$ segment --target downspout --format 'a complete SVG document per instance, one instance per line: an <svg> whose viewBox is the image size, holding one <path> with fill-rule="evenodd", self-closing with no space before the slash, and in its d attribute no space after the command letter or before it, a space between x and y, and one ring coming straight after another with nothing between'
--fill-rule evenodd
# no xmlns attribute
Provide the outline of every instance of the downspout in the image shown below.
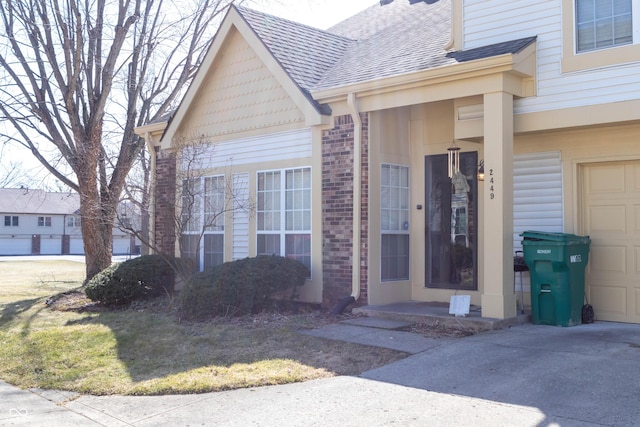
<svg viewBox="0 0 640 427"><path fill-rule="evenodd" d="M149 205L149 218L148 231L149 235L147 237L149 241L149 254L155 253L155 239L156 235L155 232L156 204L155 194L156 180L156 165L157 153L149 132L145 132L144 137L147 148L150 154L150 159L149 192L150 196Z"/></svg>
<svg viewBox="0 0 640 427"><path fill-rule="evenodd" d="M361 237L361 165L362 123L355 93L349 93L347 99L347 104L354 123L354 133L353 138L354 142L353 189L353 210L352 214L353 218L352 253L352 295L340 301L332 311L333 314L341 314L347 306L357 301L361 295L360 287L361 273L360 275L361 255L360 245Z"/></svg>

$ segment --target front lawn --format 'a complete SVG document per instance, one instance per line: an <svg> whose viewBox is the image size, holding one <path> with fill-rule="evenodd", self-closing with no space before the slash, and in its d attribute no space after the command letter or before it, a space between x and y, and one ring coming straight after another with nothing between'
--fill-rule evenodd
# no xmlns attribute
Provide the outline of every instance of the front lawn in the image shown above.
<svg viewBox="0 0 640 427"><path fill-rule="evenodd" d="M65 390L98 395L113 394L143 394L196 393L295 382L337 375L354 375L404 357L406 353L310 337L297 332L302 328L311 328L334 320L315 312L295 314L265 314L237 319L221 319L203 323L184 322L176 317L172 298L166 297L121 310L81 311L68 310L81 304L62 304L68 300L81 300L82 295L74 291L83 281L84 264L56 261L0 261L0 275L4 281L0 287L0 379L23 388L37 388Z"/></svg>

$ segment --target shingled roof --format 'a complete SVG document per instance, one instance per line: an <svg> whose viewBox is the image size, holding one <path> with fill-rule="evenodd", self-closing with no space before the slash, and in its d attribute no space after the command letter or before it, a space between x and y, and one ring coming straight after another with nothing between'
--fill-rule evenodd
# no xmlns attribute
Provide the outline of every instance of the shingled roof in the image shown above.
<svg viewBox="0 0 640 427"><path fill-rule="evenodd" d="M18 189L2 188L0 191L0 213L5 214L45 214L56 215L75 214L79 211L80 203L80 199L78 193L70 193L48 192L42 190L26 189L22 188Z"/></svg>
<svg viewBox="0 0 640 427"><path fill-rule="evenodd" d="M377 4L326 30L322 30L243 7L236 7L252 29L300 88L307 94L311 91L325 89L449 65L509 53L516 53L533 42L535 38L516 40L467 51L449 52L444 49L449 40L451 29L451 0L439 0L419 1L396 0L384 5Z"/></svg>

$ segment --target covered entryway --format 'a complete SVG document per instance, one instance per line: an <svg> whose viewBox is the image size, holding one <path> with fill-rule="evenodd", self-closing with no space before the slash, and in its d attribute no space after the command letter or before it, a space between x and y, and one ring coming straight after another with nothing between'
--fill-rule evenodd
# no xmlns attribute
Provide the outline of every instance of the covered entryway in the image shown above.
<svg viewBox="0 0 640 427"><path fill-rule="evenodd" d="M640 323L640 161L603 162L581 166L582 192L582 233L590 236L592 240L590 260L586 271L586 290L589 302L593 305L597 321L601 320Z"/></svg>
<svg viewBox="0 0 640 427"><path fill-rule="evenodd" d="M425 157L425 200L429 200L425 217L426 242L425 277L425 286L433 288L464 290L477 290L477 169L477 152L465 152L460 155L460 171L451 178L448 175L447 155L431 155Z"/></svg>

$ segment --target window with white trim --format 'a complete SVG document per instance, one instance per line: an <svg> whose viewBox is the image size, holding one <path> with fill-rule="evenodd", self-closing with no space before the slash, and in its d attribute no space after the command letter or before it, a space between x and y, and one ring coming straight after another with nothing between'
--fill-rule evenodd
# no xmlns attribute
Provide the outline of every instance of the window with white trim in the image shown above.
<svg viewBox="0 0 640 427"><path fill-rule="evenodd" d="M225 181L224 176L204 177L204 246L203 250L204 262L203 268L206 268L222 264L224 261L224 231L225 195Z"/></svg>
<svg viewBox="0 0 640 427"><path fill-rule="evenodd" d="M381 281L409 280L409 247L410 243L409 226L409 167L397 165L383 164L381 168L381 272Z"/></svg>
<svg viewBox="0 0 640 427"><path fill-rule="evenodd" d="M576 50L579 53L636 43L638 43L638 29L634 30L633 22L637 20L637 12L633 11L640 6L638 0L576 0L575 6Z"/></svg>
<svg viewBox="0 0 640 427"><path fill-rule="evenodd" d="M221 175L217 176L191 179L183 181L181 215L182 234L181 239L181 254L183 258L191 259L200 270L222 264L224 260L224 220L226 209L225 177Z"/></svg>
<svg viewBox="0 0 640 427"><path fill-rule="evenodd" d="M17 216L5 216L4 219L4 225L7 227L12 226L10 227L15 227L19 226L19 217Z"/></svg>
<svg viewBox="0 0 640 427"><path fill-rule="evenodd" d="M278 255L296 259L311 269L311 167L258 172L257 179L257 255Z"/></svg>
<svg viewBox="0 0 640 427"><path fill-rule="evenodd" d="M38 227L51 227L51 217L49 216L40 216L42 217L38 217Z"/></svg>
<svg viewBox="0 0 640 427"><path fill-rule="evenodd" d="M82 227L81 226L81 217L77 216L71 216L67 217L67 227L76 228Z"/></svg>

